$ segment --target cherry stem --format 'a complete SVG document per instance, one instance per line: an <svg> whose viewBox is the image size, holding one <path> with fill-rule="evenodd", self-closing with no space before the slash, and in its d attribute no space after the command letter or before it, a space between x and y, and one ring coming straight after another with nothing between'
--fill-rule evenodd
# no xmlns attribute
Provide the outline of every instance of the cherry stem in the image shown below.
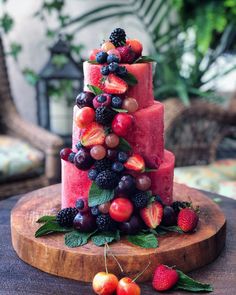
<svg viewBox="0 0 236 295"><path fill-rule="evenodd" d="M132 281L133 282L134 282L147 270L151 263L151 261L150 261L143 271L136 276Z"/></svg>
<svg viewBox="0 0 236 295"><path fill-rule="evenodd" d="M105 246L106 245L108 250L109 250L111 255L114 259L119 267L122 273L124 272L124 271L121 265L115 256L111 251L109 246L106 242Z"/></svg>
<svg viewBox="0 0 236 295"><path fill-rule="evenodd" d="M104 250L104 256L105 266L106 274L108 274L107 263L107 256L106 245L105 243Z"/></svg>

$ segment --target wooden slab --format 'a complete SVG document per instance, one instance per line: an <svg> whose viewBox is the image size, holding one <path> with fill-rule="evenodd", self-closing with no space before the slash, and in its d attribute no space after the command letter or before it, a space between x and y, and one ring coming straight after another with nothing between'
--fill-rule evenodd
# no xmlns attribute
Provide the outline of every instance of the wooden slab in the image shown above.
<svg viewBox="0 0 236 295"><path fill-rule="evenodd" d="M68 248L64 243L64 234L55 234L50 236L38 238L34 238L34 233L39 226L36 221L40 216L54 214L60 209L60 185L54 185L30 193L21 198L12 211L11 216L11 230L13 247L20 258L27 263L43 271L62 277L88 282L92 281L95 274L100 271L104 271L104 266L103 247L97 247L91 243L85 245L77 248ZM169 265L173 265L185 272L190 271L203 266L211 262L217 257L224 246L226 233L226 221L224 215L218 206L202 193L198 191L179 184L174 184L174 200L189 200L190 197L195 207L199 205L201 209L200 220L197 232L193 234L187 234L181 235L176 233L172 233L158 238L159 242L159 247L155 249L144 249L133 245L125 240L112 244L110 248L123 267L126 275L134 278L151 260L151 265L147 271L141 276L140 281L144 281L151 280L152 274L154 269L157 264L162 263ZM122 275L119 270L113 258L109 255L108 260L108 270L120 276Z"/></svg>

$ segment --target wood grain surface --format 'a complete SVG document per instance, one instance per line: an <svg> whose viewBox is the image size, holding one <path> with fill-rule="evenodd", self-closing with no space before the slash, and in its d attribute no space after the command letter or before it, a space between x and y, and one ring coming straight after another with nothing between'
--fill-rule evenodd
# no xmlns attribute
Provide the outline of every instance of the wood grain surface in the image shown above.
<svg viewBox="0 0 236 295"><path fill-rule="evenodd" d="M54 214L60 209L60 186L51 186L46 188L29 193L18 202L14 208L11 215L11 227L13 247L20 258L29 264L51 274L81 281L90 282L96 273L104 270L104 260L103 247L98 247L90 243L77 248L68 248L64 243L64 234L59 234L38 238L34 238L34 232L40 226L35 222L40 216ZM226 223L224 215L218 206L202 193L179 184L175 184L174 189L174 198L184 200L191 198L194 206L200 206L201 210L200 216L200 220L197 232L193 234L187 234L181 235L176 233L172 233L158 238L159 242L159 247L155 249L144 249L133 245L124 239L110 246L112 252L117 258L123 267L125 274L133 278L151 261L151 265L145 273L140 277L140 281L146 281L151 280L152 274L154 269L157 264L162 263L169 265L173 265L185 272L191 271L211 262L217 257L224 246L226 229ZM108 256L108 267L109 271L115 273L118 277L122 275L117 265L112 256Z"/></svg>

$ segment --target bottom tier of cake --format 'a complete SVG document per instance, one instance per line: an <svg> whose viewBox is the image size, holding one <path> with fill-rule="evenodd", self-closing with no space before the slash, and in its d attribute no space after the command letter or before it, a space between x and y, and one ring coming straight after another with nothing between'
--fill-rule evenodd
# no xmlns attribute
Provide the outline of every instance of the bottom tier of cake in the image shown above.
<svg viewBox="0 0 236 295"><path fill-rule="evenodd" d="M61 200L62 208L70 207L74 207L76 200L82 197L88 197L89 191L91 185L91 181L89 180L87 171L78 170L72 163L62 160L62 198ZM174 164L175 158L173 154L165 149L164 156L164 160L156 172L149 172L148 174L152 181L151 189L153 194L156 194L160 196L165 204L169 204L172 202L173 180Z"/></svg>

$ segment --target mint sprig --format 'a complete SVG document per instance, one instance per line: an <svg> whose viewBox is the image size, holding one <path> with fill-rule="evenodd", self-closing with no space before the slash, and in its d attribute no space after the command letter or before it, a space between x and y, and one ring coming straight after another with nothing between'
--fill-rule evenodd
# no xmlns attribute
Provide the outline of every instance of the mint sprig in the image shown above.
<svg viewBox="0 0 236 295"><path fill-rule="evenodd" d="M91 207L96 206L107 202L114 198L114 190L112 190L102 189L97 186L96 183L93 182L90 188L89 195L88 203L90 208Z"/></svg>
<svg viewBox="0 0 236 295"><path fill-rule="evenodd" d="M144 173L145 172L154 172L158 170L159 169L145 167Z"/></svg>
<svg viewBox="0 0 236 295"><path fill-rule="evenodd" d="M68 247L72 248L81 246L87 244L90 238L96 231L95 231L91 233L85 233L77 231L76 232L75 230L71 232L66 234L65 237L65 243Z"/></svg>
<svg viewBox="0 0 236 295"><path fill-rule="evenodd" d="M35 222L40 223L44 223L50 221L56 221L56 216L52 216L46 215L41 217Z"/></svg>
<svg viewBox="0 0 236 295"><path fill-rule="evenodd" d="M95 95L98 95L103 93L103 91L98 87L93 85L87 84L87 88Z"/></svg>
<svg viewBox="0 0 236 295"><path fill-rule="evenodd" d="M98 233L94 235L93 235L91 239L93 243L97 246L102 246L106 244L108 244L114 241L119 241L120 239L120 234L118 230L115 232L108 232Z"/></svg>
<svg viewBox="0 0 236 295"><path fill-rule="evenodd" d="M209 284L202 283L198 281L194 280L179 270L177 270L179 277L179 279L176 286L175 285L175 289L188 291L193 292L211 292L213 291L213 287Z"/></svg>
<svg viewBox="0 0 236 295"><path fill-rule="evenodd" d="M137 84L138 82L138 81L134 75L128 72L125 76L122 77L122 78L129 86L133 86Z"/></svg>
<svg viewBox="0 0 236 295"><path fill-rule="evenodd" d="M158 226L157 230L160 230L168 232L174 232L182 234L184 233L180 227L176 226L165 226L161 225L159 226Z"/></svg>
<svg viewBox="0 0 236 295"><path fill-rule="evenodd" d="M57 222L53 221L49 221L42 225L35 233L35 237L37 238L46 235L56 233L64 233L72 231L72 229L70 228L65 228L60 226Z"/></svg>
<svg viewBox="0 0 236 295"><path fill-rule="evenodd" d="M141 233L134 235L129 235L127 236L127 240L131 243L137 246L144 248L157 248L158 246L158 241L154 234L152 233L146 234L141 232Z"/></svg>
<svg viewBox="0 0 236 295"><path fill-rule="evenodd" d="M143 56L139 57L136 61L133 62L136 63L143 63L152 62L156 62L156 61L153 57L149 56Z"/></svg>
<svg viewBox="0 0 236 295"><path fill-rule="evenodd" d="M131 145L127 142L124 138L120 137L119 144L117 148L119 148L117 149L125 152L131 151L132 149Z"/></svg>

